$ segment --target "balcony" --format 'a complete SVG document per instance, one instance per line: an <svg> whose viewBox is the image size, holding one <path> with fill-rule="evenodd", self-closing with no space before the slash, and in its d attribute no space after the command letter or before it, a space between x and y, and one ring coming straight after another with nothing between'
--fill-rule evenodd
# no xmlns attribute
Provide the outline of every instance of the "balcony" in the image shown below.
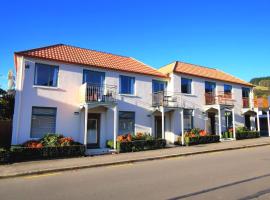
<svg viewBox="0 0 270 200"><path fill-rule="evenodd" d="M243 108L250 108L250 101L248 97L243 97L242 100Z"/></svg>
<svg viewBox="0 0 270 200"><path fill-rule="evenodd" d="M234 101L236 100L232 99L232 94L230 93L218 92L217 94L213 93L205 93L205 104L208 105L217 105L215 104L222 105L234 105Z"/></svg>
<svg viewBox="0 0 270 200"><path fill-rule="evenodd" d="M159 91L161 92L156 92L152 94L152 106L157 107L157 106L172 107L182 107L182 100L180 95L172 92L166 91Z"/></svg>
<svg viewBox="0 0 270 200"><path fill-rule="evenodd" d="M83 103L112 103L116 101L116 86L112 85L97 85L88 83L84 83L80 88L80 102Z"/></svg>

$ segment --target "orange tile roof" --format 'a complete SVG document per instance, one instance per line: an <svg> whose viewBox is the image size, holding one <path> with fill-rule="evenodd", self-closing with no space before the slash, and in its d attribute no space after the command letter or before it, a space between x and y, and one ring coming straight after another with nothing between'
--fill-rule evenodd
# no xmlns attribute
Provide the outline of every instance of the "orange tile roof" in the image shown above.
<svg viewBox="0 0 270 200"><path fill-rule="evenodd" d="M211 79L218 80L226 82L234 83L252 87L253 85L245 81L235 77L220 70L219 70L212 68L204 67L197 65L192 64L178 61L171 63L159 69L159 71L165 74L167 74L173 72L190 75L193 76L201 77Z"/></svg>
<svg viewBox="0 0 270 200"><path fill-rule="evenodd" d="M55 45L18 52L15 52L15 56L19 55L22 56L35 58L55 61L73 64L89 66L93 66L106 69L116 70L147 75L156 76L163 78L167 78L168 77L155 69L131 57L121 56L109 53L86 49L62 44L57 44Z"/></svg>

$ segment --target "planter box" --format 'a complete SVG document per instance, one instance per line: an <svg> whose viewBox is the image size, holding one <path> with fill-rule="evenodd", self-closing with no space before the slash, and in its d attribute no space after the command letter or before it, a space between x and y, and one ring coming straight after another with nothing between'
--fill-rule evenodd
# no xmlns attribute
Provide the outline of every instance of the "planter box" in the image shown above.
<svg viewBox="0 0 270 200"><path fill-rule="evenodd" d="M260 133L256 131L239 131L241 132L236 132L236 139L239 140L245 139L258 138L260 137Z"/></svg>
<svg viewBox="0 0 270 200"><path fill-rule="evenodd" d="M41 159L64 158L62 157L74 157L83 156L85 155L85 151L86 149L84 145L74 145L70 146L50 147L37 148L19 147L16 147L18 146L12 147L9 151L5 152L9 155L2 155L0 151L0 162L4 163L5 162L12 162L27 161Z"/></svg>
<svg viewBox="0 0 270 200"><path fill-rule="evenodd" d="M220 141L220 136L218 135L210 135L208 136L202 136L190 137L186 137L184 138L185 142L185 145L189 146L192 145L204 144L211 143L216 143Z"/></svg>
<svg viewBox="0 0 270 200"><path fill-rule="evenodd" d="M149 150L165 148L166 144L166 140L164 139L155 139L153 140L138 140L127 142L117 142L117 151L121 153L128 152L133 152ZM107 140L107 145L109 148L113 148L113 142L114 141L110 140L108 142Z"/></svg>
<svg viewBox="0 0 270 200"><path fill-rule="evenodd" d="M10 161L10 152L8 151L0 151L0 163L9 163Z"/></svg>

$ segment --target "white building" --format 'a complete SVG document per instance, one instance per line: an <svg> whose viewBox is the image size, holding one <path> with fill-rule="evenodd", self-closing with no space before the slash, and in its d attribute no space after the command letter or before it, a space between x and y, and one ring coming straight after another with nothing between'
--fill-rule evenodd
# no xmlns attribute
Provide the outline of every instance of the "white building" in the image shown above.
<svg viewBox="0 0 270 200"><path fill-rule="evenodd" d="M116 136L120 134L129 133L146 132L156 137L162 137L172 144L183 131L196 127L207 130L210 134L220 134L228 128L245 125L251 129L255 129L255 114L252 101L252 85L223 72L217 70L179 62L175 62L156 70L132 58L60 44L15 53L16 77L16 96L13 129L12 144L20 144L31 139L37 139L48 133L57 133L72 137L76 140L87 145L93 151L105 151L106 141L113 138L116 143Z"/></svg>

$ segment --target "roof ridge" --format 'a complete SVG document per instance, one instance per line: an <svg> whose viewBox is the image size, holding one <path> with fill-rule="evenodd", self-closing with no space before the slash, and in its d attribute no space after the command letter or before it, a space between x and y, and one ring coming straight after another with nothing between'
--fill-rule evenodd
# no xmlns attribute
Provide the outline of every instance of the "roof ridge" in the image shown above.
<svg viewBox="0 0 270 200"><path fill-rule="evenodd" d="M24 53L29 52L40 50L41 50L53 47L59 46L63 46L65 44L59 43L58 44L50 45L37 48L29 49L30 50L19 51L13 52L16 54Z"/></svg>
<svg viewBox="0 0 270 200"><path fill-rule="evenodd" d="M118 55L120 54L111 53L103 51L91 49L82 47L80 47L73 45L66 44L62 44L62 45L71 47L80 49L84 50L93 51L100 53L101 53L117 56L127 58L132 58L128 56Z"/></svg>

